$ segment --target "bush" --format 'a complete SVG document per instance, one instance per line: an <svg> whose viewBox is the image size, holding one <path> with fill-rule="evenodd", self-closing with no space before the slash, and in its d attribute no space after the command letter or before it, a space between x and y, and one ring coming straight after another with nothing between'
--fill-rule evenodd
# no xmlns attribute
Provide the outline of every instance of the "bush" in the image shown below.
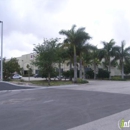
<svg viewBox="0 0 130 130"><path fill-rule="evenodd" d="M88 78L93 79L94 77L94 73L92 69L91 69L87 71L86 74L86 78L87 78L90 79Z"/></svg>
<svg viewBox="0 0 130 130"><path fill-rule="evenodd" d="M62 75L66 78L68 78L73 77L74 73L74 71L72 70L68 70L70 71L63 71Z"/></svg>
<svg viewBox="0 0 130 130"><path fill-rule="evenodd" d="M74 77L74 70L72 69L73 70L63 71L62 75L66 78ZM77 75L79 78L79 70L77 70Z"/></svg>
<svg viewBox="0 0 130 130"><path fill-rule="evenodd" d="M130 75L125 75L124 78L130 80Z"/></svg>
<svg viewBox="0 0 130 130"><path fill-rule="evenodd" d="M127 79L123 79L119 76L115 76L111 77L111 80L118 81L125 81Z"/></svg>
<svg viewBox="0 0 130 130"><path fill-rule="evenodd" d="M5 78L2 80L7 81L11 81L11 78Z"/></svg>
<svg viewBox="0 0 130 130"><path fill-rule="evenodd" d="M77 81L77 83L88 83L88 81L84 79L78 78Z"/></svg>
<svg viewBox="0 0 130 130"><path fill-rule="evenodd" d="M20 79L20 82L24 82L24 79Z"/></svg>
<svg viewBox="0 0 130 130"><path fill-rule="evenodd" d="M43 78L48 78L48 72L46 71L42 71L40 69L38 75ZM59 73L55 71L55 70L54 68L51 72L50 77L53 78L57 76L58 74Z"/></svg>
<svg viewBox="0 0 130 130"><path fill-rule="evenodd" d="M97 75L97 78L102 79L109 78L109 73L110 75L109 71L101 69L100 67Z"/></svg>

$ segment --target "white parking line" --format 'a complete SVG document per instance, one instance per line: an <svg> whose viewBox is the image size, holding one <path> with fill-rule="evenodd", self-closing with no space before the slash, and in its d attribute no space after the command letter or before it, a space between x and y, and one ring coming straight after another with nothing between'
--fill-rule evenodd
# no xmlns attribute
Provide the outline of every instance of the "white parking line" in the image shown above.
<svg viewBox="0 0 130 130"><path fill-rule="evenodd" d="M49 100L47 101L42 102L44 103L49 103L55 101L53 100Z"/></svg>

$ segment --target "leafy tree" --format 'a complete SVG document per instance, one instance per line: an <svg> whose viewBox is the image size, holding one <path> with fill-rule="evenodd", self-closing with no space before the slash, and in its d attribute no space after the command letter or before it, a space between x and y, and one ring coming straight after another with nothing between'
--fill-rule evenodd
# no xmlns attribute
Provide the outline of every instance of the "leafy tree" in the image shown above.
<svg viewBox="0 0 130 130"><path fill-rule="evenodd" d="M122 41L121 44L121 46L116 46L115 50L116 52L115 51L116 58L115 56L114 60L119 60L120 63L119 63L121 70L121 76L123 80L124 78L124 64L127 63L125 64L130 64L130 47L125 48L125 41Z"/></svg>
<svg viewBox="0 0 130 130"><path fill-rule="evenodd" d="M34 47L34 51L36 54L35 61L33 61L33 64L37 66L42 72L46 72L48 75L48 85L50 85L50 78L55 66L55 64L57 61L56 45L58 40L57 38L55 39L48 39L50 40L44 39L44 40L42 44L39 44Z"/></svg>
<svg viewBox="0 0 130 130"><path fill-rule="evenodd" d="M74 50L74 82L77 82L77 57L76 48L77 44L81 44L83 41L91 38L88 33L85 32L85 28L83 28L83 27L76 30L75 29L76 25L73 25L71 29L69 30L61 30L59 33L66 36L65 42L72 45Z"/></svg>
<svg viewBox="0 0 130 130"><path fill-rule="evenodd" d="M3 77L5 80L9 78L10 76L11 78L14 72L20 73L20 69L21 71L20 66L18 63L18 60L16 58L12 58L8 61L5 60L7 59L4 59L3 64L3 69L4 73L3 71Z"/></svg>

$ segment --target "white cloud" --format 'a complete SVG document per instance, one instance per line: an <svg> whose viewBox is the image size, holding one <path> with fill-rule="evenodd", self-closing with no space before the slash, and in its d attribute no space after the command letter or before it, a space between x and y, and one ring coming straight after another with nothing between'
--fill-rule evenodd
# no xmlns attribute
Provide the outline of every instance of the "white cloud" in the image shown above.
<svg viewBox="0 0 130 130"><path fill-rule="evenodd" d="M79 27L86 27L86 31L94 38L90 42L101 47L100 41L110 41L110 39L114 38L118 45L122 40L126 40L128 46L130 42L130 36L129 38L130 30L130 19L129 14L130 10L129 5L129 0L71 0L27 0L5 0L0 2L0 10L1 8L0 14L1 18L4 22L4 56L9 57L13 57L17 55L19 56L23 54L32 52L33 44L36 44L44 38L61 37L58 32L62 29L70 29L73 24L75 24Z"/></svg>
<svg viewBox="0 0 130 130"><path fill-rule="evenodd" d="M4 44L5 42L4 47L4 56L8 58L9 57L18 57L22 55L22 54L31 53L33 50L34 44L39 43L43 42L42 41L42 39L38 39L37 37L32 34L23 34L20 32L13 32L8 36L3 38L5 39Z"/></svg>

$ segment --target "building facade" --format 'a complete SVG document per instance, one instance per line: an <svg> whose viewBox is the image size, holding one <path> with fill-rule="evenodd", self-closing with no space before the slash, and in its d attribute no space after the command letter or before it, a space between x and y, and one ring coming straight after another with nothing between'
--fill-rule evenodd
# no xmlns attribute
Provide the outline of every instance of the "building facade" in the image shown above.
<svg viewBox="0 0 130 130"><path fill-rule="evenodd" d="M16 59L17 59L20 66L21 69L22 67L22 72L20 72L24 75L25 75L29 72L28 71L27 65L29 65L32 70L32 74L37 74L38 72L38 68L34 65L32 65L32 61L35 60L35 55L33 53L29 53L29 54L22 55L21 57L16 57ZM114 75L118 76L116 75L121 75L121 70L116 67L111 67L111 76L116 76ZM67 60L66 63L61 63L61 67L62 71L66 71L69 70L69 65L67 65ZM102 65L102 61L100 65L98 65L97 70L98 73L98 68L100 68L107 69L105 68L104 68L103 63ZM58 70L58 64L55 64L55 66ZM91 66L89 66L93 69L95 67Z"/></svg>

